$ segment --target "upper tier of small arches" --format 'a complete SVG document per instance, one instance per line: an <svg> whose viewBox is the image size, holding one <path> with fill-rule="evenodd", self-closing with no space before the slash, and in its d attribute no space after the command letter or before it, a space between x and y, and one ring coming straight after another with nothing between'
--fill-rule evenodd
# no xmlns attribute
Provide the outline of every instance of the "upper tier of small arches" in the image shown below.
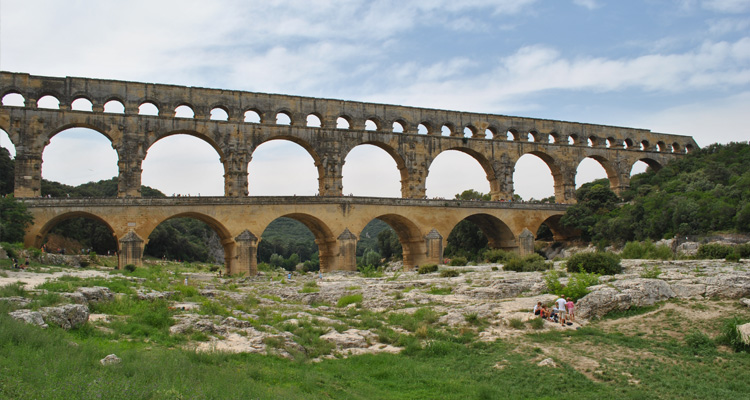
<svg viewBox="0 0 750 400"><path fill-rule="evenodd" d="M2 72L0 76L2 105L32 108L45 108L88 112L154 116L235 122L300 126L323 129L342 129L458 137L484 140L515 141L662 152L686 153L698 147L690 136L655 133L648 130L559 121L400 106L271 94L80 78L57 78Z"/></svg>

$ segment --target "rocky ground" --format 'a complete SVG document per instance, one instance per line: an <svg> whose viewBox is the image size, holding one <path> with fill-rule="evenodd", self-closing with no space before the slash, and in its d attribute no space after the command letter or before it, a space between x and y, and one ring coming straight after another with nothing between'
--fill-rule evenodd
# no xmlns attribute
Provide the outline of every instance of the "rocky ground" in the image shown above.
<svg viewBox="0 0 750 400"><path fill-rule="evenodd" d="M400 352L401 348L383 337L383 326L399 333L420 336L419 327L410 329L405 324L396 322L427 309L434 317L431 328L455 332L470 330L483 342L516 337L531 331L575 329L612 311L652 305L674 299L694 302L721 299L750 305L750 262L623 260L624 272L618 275L601 277L599 285L590 287L591 293L576 302L577 318L572 326L563 326L547 321L533 329L528 321L534 319L531 310L537 302L551 303L557 297L547 293L542 273L536 272L522 273L503 271L501 264L460 267L441 266L441 270L454 269L461 273L456 277L441 277L439 272L421 275L413 271L384 273L382 277L365 278L359 273L294 274L290 277L280 272L272 272L249 278L218 278L215 274L199 272L186 274L188 285L198 289L199 296L188 301L171 301L175 292L159 292L139 288L138 296L140 300L167 299L177 311L174 317L176 322L170 329L171 334L201 333L201 340L191 340L186 346L201 351L258 352L291 357L295 351L305 351L295 330L303 328L316 333L331 346L320 358L382 352ZM70 328L88 321L103 331L116 316L89 313L87 305L93 302L111 300L115 295L107 288L79 288L77 292L65 294L71 304L32 311L24 308L24 299L5 299L16 303L21 309L12 312L13 317L38 325L55 324ZM24 283L27 290L33 290L42 283L66 275L85 277L109 277L111 271L95 269L57 268L51 271L3 270L0 286L19 281ZM704 307L699 313L671 303L664 306L688 313L690 318L713 318L733 311L729 306ZM221 304L232 316L206 313L206 299ZM576 360L570 361L590 370L585 355L576 352ZM555 268L563 270L558 262Z"/></svg>

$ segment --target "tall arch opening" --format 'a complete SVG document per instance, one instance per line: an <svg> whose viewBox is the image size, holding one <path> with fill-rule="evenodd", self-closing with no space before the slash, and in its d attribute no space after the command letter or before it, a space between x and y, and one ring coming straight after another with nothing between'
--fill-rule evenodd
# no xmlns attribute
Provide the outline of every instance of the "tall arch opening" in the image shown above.
<svg viewBox="0 0 750 400"><path fill-rule="evenodd" d="M638 160L638 161L634 163L631 169L630 176L639 175L637 174L645 173L650 167L647 163L641 160Z"/></svg>
<svg viewBox="0 0 750 400"><path fill-rule="evenodd" d="M248 182L249 194L255 196L264 196L296 195L308 196L318 194L318 171L315 165L315 161L309 152L300 145L289 140L281 139L274 139L261 144L252 152L252 159L248 166Z"/></svg>
<svg viewBox="0 0 750 400"><path fill-rule="evenodd" d="M294 213L281 216L270 223L261 235L261 240L258 245L258 263L265 262L291 271L299 266L307 271L314 271L318 270L327 271L336 256L334 249L335 237L328 227L319 219L307 214Z"/></svg>
<svg viewBox="0 0 750 400"><path fill-rule="evenodd" d="M217 150L206 141L188 134L175 134L158 139L148 150L145 158L142 163L142 184L159 190L169 196L220 196L224 194L224 170Z"/></svg>
<svg viewBox="0 0 750 400"><path fill-rule="evenodd" d="M118 156L109 139L99 132L86 128L71 128L61 131L52 137L42 153L42 178L48 182L42 182L42 195L56 195L54 188L50 186L50 182L56 182L72 186L78 186L85 183L111 180L118 176ZM116 196L116 189L115 193L106 195ZM69 190L66 195L71 195Z"/></svg>
<svg viewBox="0 0 750 400"><path fill-rule="evenodd" d="M418 228L413 222L402 216L395 214L384 214L370 221L361 231L357 245L357 265L361 268L381 266L383 262L402 260L404 268L412 268L424 262L424 239Z"/></svg>
<svg viewBox="0 0 750 400"><path fill-rule="evenodd" d="M608 174L601 162L601 161L588 157L579 163L575 179L576 189L580 188L584 184L600 179L609 179Z"/></svg>
<svg viewBox="0 0 750 400"><path fill-rule="evenodd" d="M513 176L514 194L520 196L521 200L530 201L539 201L554 202L555 188L554 176L549 164L555 162L548 155L541 153L526 153L516 162Z"/></svg>
<svg viewBox="0 0 750 400"><path fill-rule="evenodd" d="M147 243L144 248L144 257L181 262L202 262L223 265L226 260L225 254L230 250L222 244L223 239L231 238L222 226L208 217L196 214L180 214L163 221L149 234ZM227 246L231 246L231 241L227 241Z"/></svg>
<svg viewBox="0 0 750 400"><path fill-rule="evenodd" d="M394 158L384 150L374 145L365 144L357 146L347 154L342 172L343 176L343 193L358 196L381 197L401 197L401 174Z"/></svg>
<svg viewBox="0 0 750 400"><path fill-rule="evenodd" d="M484 253L487 249L495 249L512 250L517 247L515 237L507 225L502 221L488 214L474 214L461 221L453 228L448 236L444 255L449 258L458 257L464 257L471 261L482 261Z"/></svg>
<svg viewBox="0 0 750 400"><path fill-rule="evenodd" d="M426 182L426 194L428 198L438 198L453 199L458 194L470 189L482 193L490 193L490 185L487 178L487 173L477 159L463 152L455 150L447 150L439 154L430 165Z"/></svg>
<svg viewBox="0 0 750 400"><path fill-rule="evenodd" d="M15 176L15 165L14 161L16 152L15 151L15 147L10 140L9 136L5 131L0 129L0 195L10 194L14 192Z"/></svg>
<svg viewBox="0 0 750 400"><path fill-rule="evenodd" d="M271 222L261 234L261 239L258 244L257 263L264 263L290 271L295 270L300 264L305 271L318 271L320 267L319 251L314 233L303 223L294 218L280 217Z"/></svg>

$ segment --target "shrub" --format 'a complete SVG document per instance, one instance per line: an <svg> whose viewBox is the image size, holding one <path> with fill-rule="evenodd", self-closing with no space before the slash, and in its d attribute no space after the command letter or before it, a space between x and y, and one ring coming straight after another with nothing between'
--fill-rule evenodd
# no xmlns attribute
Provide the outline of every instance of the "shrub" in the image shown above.
<svg viewBox="0 0 750 400"><path fill-rule="evenodd" d="M369 265L365 265L358 267L359 272L363 275L363 277L371 278L376 277L382 277L384 274L382 267L378 267L371 265L367 264Z"/></svg>
<svg viewBox="0 0 750 400"><path fill-rule="evenodd" d="M702 259L724 259L731 254L734 250L731 245L727 245L716 243L711 243L707 244L704 244L700 246L697 252L697 258Z"/></svg>
<svg viewBox="0 0 750 400"><path fill-rule="evenodd" d="M444 278L453 277L457 277L460 275L459 271L455 270L443 270L440 272L440 276Z"/></svg>
<svg viewBox="0 0 750 400"><path fill-rule="evenodd" d="M685 343L695 354L709 353L715 350L715 344L708 336L697 330L693 330L685 336Z"/></svg>
<svg viewBox="0 0 750 400"><path fill-rule="evenodd" d="M545 271L551 268L553 264L545 262L544 257L535 253L522 258L512 258L503 265L504 270L520 272Z"/></svg>
<svg viewBox="0 0 750 400"><path fill-rule="evenodd" d="M736 352L750 352L750 345L746 344L742 339L741 333L739 332L738 327L748 322L738 317L733 318L725 321L723 327L722 327L720 336L717 338L717 342L728 346Z"/></svg>
<svg viewBox="0 0 750 400"><path fill-rule="evenodd" d="M360 303L361 303L363 298L362 294L354 294L350 295L347 295L343 296L339 299L337 303L337 307L345 307L351 304Z"/></svg>
<svg viewBox="0 0 750 400"><path fill-rule="evenodd" d="M622 251L621 257L627 259L657 259L666 260L671 259L675 256L672 251L668 246L662 245L656 246L650 240L645 242L627 242Z"/></svg>
<svg viewBox="0 0 750 400"><path fill-rule="evenodd" d="M544 326L544 320L540 318L532 318L534 319L527 320L527 322L532 328L533 329L538 330L543 328Z"/></svg>
<svg viewBox="0 0 750 400"><path fill-rule="evenodd" d="M448 295L452 293L452 288L450 287L431 287L428 292L429 294L436 295Z"/></svg>
<svg viewBox="0 0 750 400"><path fill-rule="evenodd" d="M468 262L466 258L464 257L456 257L452 259L451 259L449 263L450 266L463 266L467 265Z"/></svg>
<svg viewBox="0 0 750 400"><path fill-rule="evenodd" d="M128 264L124 266L124 269L129 272L135 272L136 268L137 267L133 264Z"/></svg>
<svg viewBox="0 0 750 400"><path fill-rule="evenodd" d="M519 256L516 253L507 251L500 249L488 249L484 254L484 258L488 261L494 263L503 263Z"/></svg>
<svg viewBox="0 0 750 400"><path fill-rule="evenodd" d="M563 286L559 280L561 274L557 271L552 270L544 274L544 278L547 288L547 292L563 297L570 298L575 302L589 293L588 287L594 285L598 284L599 275L594 273L581 272L577 273L571 273L567 286Z"/></svg>
<svg viewBox="0 0 750 400"><path fill-rule="evenodd" d="M425 264L427 265L422 265L418 267L418 274L425 274L435 272L438 270L438 265L434 264Z"/></svg>
<svg viewBox="0 0 750 400"><path fill-rule="evenodd" d="M641 278L652 279L657 279L663 271L656 265L652 265L654 266L644 266L644 268L640 275Z"/></svg>
<svg viewBox="0 0 750 400"><path fill-rule="evenodd" d="M519 318L512 318L508 320L508 324L511 328L518 329L524 329L524 325L523 321Z"/></svg>
<svg viewBox="0 0 750 400"><path fill-rule="evenodd" d="M620 263L620 258L615 254L608 252L593 252L589 253L577 253L571 256L566 263L567 271L570 272L576 272L580 271L608 275L618 274L622 272L622 267Z"/></svg>
<svg viewBox="0 0 750 400"><path fill-rule="evenodd" d="M220 268L219 265L213 264L209 266L209 271L212 272L217 272L219 269Z"/></svg>
<svg viewBox="0 0 750 400"><path fill-rule="evenodd" d="M725 261L730 262L739 262L741 257L739 253L733 251L733 252L728 255L725 257Z"/></svg>

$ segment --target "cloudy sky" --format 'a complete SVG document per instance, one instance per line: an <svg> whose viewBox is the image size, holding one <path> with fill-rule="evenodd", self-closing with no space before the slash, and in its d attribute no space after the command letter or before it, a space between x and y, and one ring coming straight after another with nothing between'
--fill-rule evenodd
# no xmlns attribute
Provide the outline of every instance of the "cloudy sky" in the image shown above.
<svg viewBox="0 0 750 400"><path fill-rule="evenodd" d="M42 75L92 77L289 94L625 126L693 136L701 147L715 142L748 141L750 129L750 0L419 0L326 0L204 1L0 0L0 70ZM218 156L207 144L189 137L174 136L155 143L143 164L143 183L168 193L222 195L224 182ZM53 138L43 156L43 177L73 185L116 176L116 155L106 139L93 131L68 130ZM250 195L313 194L317 189L317 175L310 156L294 144L273 141L258 148L249 167ZM362 145L346 158L343 192L369 196L400 196L399 177L394 162L381 151ZM484 173L475 161L457 152L448 152L436 158L427 180L428 196L450 197L466 189L489 192ZM536 157L527 155L516 165L516 193L527 199L545 197L554 193L550 170ZM578 184L605 175L596 161L586 161L579 166ZM0 131L0 146L13 148L4 132Z"/></svg>

